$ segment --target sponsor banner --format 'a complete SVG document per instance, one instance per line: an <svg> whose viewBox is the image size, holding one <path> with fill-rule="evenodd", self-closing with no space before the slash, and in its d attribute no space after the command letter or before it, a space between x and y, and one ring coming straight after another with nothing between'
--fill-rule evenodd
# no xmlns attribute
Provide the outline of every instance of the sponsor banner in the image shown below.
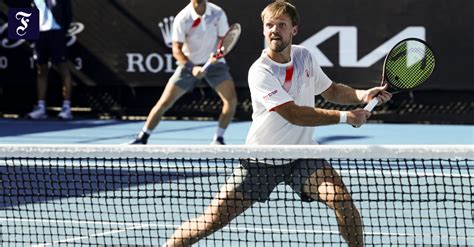
<svg viewBox="0 0 474 247"><path fill-rule="evenodd" d="M426 40L433 48L437 56L437 67L430 81L424 89L474 90L474 84L466 72L474 69L470 60L474 55L472 47L474 36L469 20L474 10L474 2L462 0L441 1L423 0L410 0L401 2L373 1L332 0L314 1L293 0L301 15L299 31L293 42L307 48L311 51L325 71L334 81L347 83L356 87L368 87L376 85L380 82L383 58L393 45L404 38L414 37ZM74 68L73 74L76 82L91 86L163 87L176 67L171 48L171 28L175 15L190 1L184 0L164 3L150 0L134 1L119 0L115 1L82 0L73 2L74 17L68 35L69 58ZM10 21L10 12L17 11L0 2L0 77L3 84L25 85L34 88L34 78L33 41L17 37L32 23L25 20L27 14L17 14L16 22ZM243 30L239 43L226 59L238 87L247 87L247 70L264 49L260 11L271 1L233 1L215 0L214 2L225 9L230 23L240 22ZM11 36L11 32L18 34L15 38Z"/></svg>

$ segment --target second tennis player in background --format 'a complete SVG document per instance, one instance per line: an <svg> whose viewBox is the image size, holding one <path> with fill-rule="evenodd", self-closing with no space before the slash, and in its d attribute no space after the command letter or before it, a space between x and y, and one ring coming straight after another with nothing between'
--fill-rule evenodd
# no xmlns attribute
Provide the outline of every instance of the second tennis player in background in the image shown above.
<svg viewBox="0 0 474 247"><path fill-rule="evenodd" d="M177 15L174 20L172 31L172 49L174 58L177 60L178 66L175 72L169 80L160 98L149 114L143 128L135 139L129 144L146 144L150 135L159 122L166 111L182 96L187 92L191 90L203 79L215 90L220 97L223 103L223 107L218 122L218 127L211 143L212 144L225 145L223 136L226 129L234 116L237 100L234 83L232 78L229 72L229 68L223 59L216 60L205 72L201 67L209 59L214 59L209 55L215 51L218 42L226 33L229 27L225 12L218 6L205 0L191 0L189 4L182 10Z"/></svg>

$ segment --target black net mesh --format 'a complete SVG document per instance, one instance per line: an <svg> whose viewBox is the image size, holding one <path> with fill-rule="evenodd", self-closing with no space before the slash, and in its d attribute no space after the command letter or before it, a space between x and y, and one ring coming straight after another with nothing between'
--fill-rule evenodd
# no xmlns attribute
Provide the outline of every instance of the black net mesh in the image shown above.
<svg viewBox="0 0 474 247"><path fill-rule="evenodd" d="M240 163L240 159L176 158L33 158L3 157L0 161L0 241L3 246L16 246L36 244L93 245L162 245L180 224L201 214ZM357 208L363 221L365 246L392 245L396 246L435 245L443 246L474 245L474 224L473 220L474 200L474 159L443 159L426 157L426 159L357 159L347 158L327 159L344 183L350 193L350 197L332 194L341 199L335 201L350 211L351 203ZM322 202L305 202L294 192L292 182L308 170L303 160L300 170L284 171L286 178L274 189L266 203L256 203L228 225L200 241L197 246L348 246L340 234L334 211ZM275 165L260 166L261 175L253 182L257 187L275 181ZM336 175L328 173L319 176L318 179L337 179ZM356 216L353 212L339 219L350 222ZM267 159L265 163L281 163L282 160ZM321 185L320 190L331 189ZM288 163L296 160L283 160ZM234 200L231 204L240 204Z"/></svg>

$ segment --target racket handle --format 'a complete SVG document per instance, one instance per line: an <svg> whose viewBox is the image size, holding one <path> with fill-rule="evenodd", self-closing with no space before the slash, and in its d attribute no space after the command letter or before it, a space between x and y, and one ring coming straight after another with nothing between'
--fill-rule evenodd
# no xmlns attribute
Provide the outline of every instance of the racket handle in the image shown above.
<svg viewBox="0 0 474 247"><path fill-rule="evenodd" d="M373 110L378 103L378 98L374 97L376 98L374 98L363 108L368 111L369 111L369 112ZM354 128L359 128L360 126L353 125Z"/></svg>
<svg viewBox="0 0 474 247"><path fill-rule="evenodd" d="M373 110L378 103L379 102L377 97L374 98L363 108L368 111L369 111L369 112Z"/></svg>
<svg viewBox="0 0 474 247"><path fill-rule="evenodd" d="M207 71L208 68L211 64L210 60L209 60L203 65L202 70L203 71Z"/></svg>

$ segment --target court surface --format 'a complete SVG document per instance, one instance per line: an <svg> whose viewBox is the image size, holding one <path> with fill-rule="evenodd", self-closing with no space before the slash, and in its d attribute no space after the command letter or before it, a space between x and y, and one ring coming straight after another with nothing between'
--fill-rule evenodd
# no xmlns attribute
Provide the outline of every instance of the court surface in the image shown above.
<svg viewBox="0 0 474 247"><path fill-rule="evenodd" d="M55 121L51 120L40 121L0 119L0 144L122 144L133 139L143 126L144 122L138 121L96 120ZM367 124L359 128L353 128L348 125L335 125L316 128L314 139L321 144L372 144L376 145L381 144L474 144L474 126L468 125L428 125L406 124ZM149 140L149 144L209 144L217 126L217 122L209 121L162 121ZM247 133L251 122L233 122L225 133L225 141L229 144L244 144Z"/></svg>
<svg viewBox="0 0 474 247"><path fill-rule="evenodd" d="M95 214L73 215L51 215L53 220L46 221L33 218L18 220L11 216L16 214L9 209L10 205L2 204L0 208L1 240L20 238L26 241L29 237L39 246L73 246L79 242L93 245L102 244L110 245L124 243L124 238L130 238L130 244L159 246L157 242L131 242L138 236L146 235L152 239L159 241L170 234L179 223L187 219L189 215L173 216L174 221L170 224L140 225L127 223L130 219L113 219L97 221ZM35 121L0 119L0 144L122 144L132 139L137 132L142 128L143 122L106 120L77 120L68 122L56 121ZM356 129L346 125L339 125L317 128L315 139L322 144L454 144L474 144L474 126L451 125L368 124ZM150 144L208 144L216 128L216 122L208 121L163 121L151 137ZM264 232L263 238L269 236L277 241L273 246L295 246L293 241L290 245L289 239L298 240L298 229L273 229L269 227L258 227L259 222L252 221L252 214L262 211L266 215L282 215L287 213L282 201L277 201L269 207L264 204L258 205L249 213L237 218L236 222L250 220L252 226L234 224L218 233L213 238L229 237L228 232L240 231L239 239L252 238L254 233ZM21 198L20 206L26 213L34 206L44 208L61 208L61 204L79 199L61 195L51 200L39 201L34 198ZM228 128L225 141L229 144L244 144L250 122L235 122ZM81 237L57 239L49 236L52 229L63 225L65 233L74 233L79 225L86 227L90 232L81 232ZM391 236L387 229L365 229L367 234L381 234L378 245L389 245L398 236ZM319 207L297 209L296 215L321 215L327 221L325 214L330 214ZM231 240L220 242L203 242L196 246L242 246L242 244ZM446 168L446 171L455 184L473 183L461 174L454 174ZM224 181L218 173L208 175L213 191L217 190L220 183ZM328 231L334 231L338 228L320 229L314 235L324 237ZM132 184L131 186L141 188L141 191L153 188L156 184L146 185ZM45 237L30 236L22 234L27 231L45 233ZM444 238L445 233L441 229L438 236L444 244L449 244L452 240ZM474 237L470 235L461 241L474 245ZM412 229L405 229L406 236L412 234L414 241L418 238ZM6 232L5 224L17 226L14 232ZM196 203L197 207L208 204L207 199ZM137 205L142 203L157 204L152 198L145 202L131 204ZM455 216L455 211L446 211L447 217ZM400 186L399 190L404 190L405 184L401 182L394 187ZM427 218L432 212L426 210L421 213ZM86 208L78 208L78 211L87 210L87 202L81 202ZM99 210L106 213L107 207L114 208L113 204ZM110 240L114 235L123 242ZM113 194L115 191L104 191L103 194ZM390 215L404 212L392 212L385 212ZM474 223L463 227L474 228ZM200 208L194 208L190 211L200 211ZM362 191L369 188L356 187ZM336 241L333 236L327 241ZM398 209L404 205L393 205ZM335 225L330 219L327 224ZM172 211L165 206L164 211ZM132 208L124 208L123 210L135 210ZM0 164L1 171L6 168ZM420 209L427 206L419 204ZM286 188L277 188L282 192ZM44 226L51 225L51 230ZM473 208L466 208L472 212ZM115 222L122 222L118 226ZM277 219L268 219L271 222ZM292 208L289 213L294 213Z"/></svg>

